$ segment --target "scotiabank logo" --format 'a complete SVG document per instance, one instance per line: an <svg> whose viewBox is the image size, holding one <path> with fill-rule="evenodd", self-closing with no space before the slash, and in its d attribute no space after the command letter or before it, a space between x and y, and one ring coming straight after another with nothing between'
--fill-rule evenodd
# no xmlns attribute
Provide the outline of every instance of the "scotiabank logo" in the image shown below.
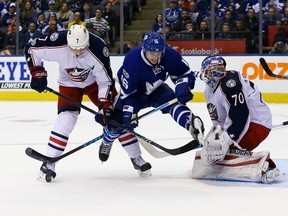
<svg viewBox="0 0 288 216"><path fill-rule="evenodd" d="M249 63L244 64L242 70L243 75L247 77L250 80L258 79L263 80L284 80L284 79L272 77L268 76L261 65L262 64L256 64L252 62L247 62ZM275 74L282 75L280 76L287 75L288 75L288 63L280 62L276 63L272 62L274 63L268 63L268 65L271 71Z"/></svg>

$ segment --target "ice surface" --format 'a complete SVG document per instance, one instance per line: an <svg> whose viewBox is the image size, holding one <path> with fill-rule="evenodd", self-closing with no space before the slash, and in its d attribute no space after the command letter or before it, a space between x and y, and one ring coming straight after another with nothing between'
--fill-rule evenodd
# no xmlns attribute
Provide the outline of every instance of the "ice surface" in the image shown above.
<svg viewBox="0 0 288 216"><path fill-rule="evenodd" d="M129 158L118 142L115 142L108 162L101 164L98 158L99 141L59 161L56 166L57 178L51 183L44 183L36 180L41 163L25 155L25 148L30 147L42 153L46 152L47 141L54 121L56 117L56 102L11 102L1 101L0 106L0 172L0 216L32 216L36 215L99 216L168 216L172 215L187 216L197 215L228 216L254 216L287 215L288 209L288 176L283 176L278 183L267 185L252 183L209 181L190 179L195 150L178 156L171 156L159 159L153 157L143 149L143 157L152 164L152 176L148 178L140 178L131 163ZM177 125L169 115L162 115L160 111L143 119L136 131L145 136L168 148L173 148L186 144L191 138L188 132ZM280 169L287 172L288 168L288 127L274 129L269 136L257 150L271 150L271 158L275 160ZM101 127L94 120L93 115L83 110L74 131L71 135L65 152L77 147L101 134ZM273 123L278 124L288 119L288 104L269 104L273 115ZM201 117L206 125L206 132L210 129L211 124L204 103L188 103L192 110ZM90 102L84 102L87 106L94 108Z"/></svg>

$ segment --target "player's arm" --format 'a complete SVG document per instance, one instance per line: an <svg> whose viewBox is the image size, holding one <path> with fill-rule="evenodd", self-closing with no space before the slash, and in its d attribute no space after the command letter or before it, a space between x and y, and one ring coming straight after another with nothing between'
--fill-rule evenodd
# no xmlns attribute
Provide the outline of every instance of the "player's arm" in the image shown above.
<svg viewBox="0 0 288 216"><path fill-rule="evenodd" d="M42 60L50 60L54 58L53 52L57 52L57 47L61 46L66 43L66 31L63 32L50 35L51 36L44 35L31 41L29 44L24 47L24 53L28 69L29 69L32 77L31 80L31 85L30 83L31 88L39 92L43 92L47 86L47 72L41 63Z"/></svg>
<svg viewBox="0 0 288 216"><path fill-rule="evenodd" d="M180 54L173 50L171 50L169 54L169 58L171 55L171 61L174 64L170 66L174 69L168 72L170 72L170 77L172 81L176 86L175 87L175 93L179 103L184 104L193 99L193 95L191 91L194 87L195 83L195 76L194 72L192 72L189 66L188 62L185 61Z"/></svg>
<svg viewBox="0 0 288 216"><path fill-rule="evenodd" d="M113 80L113 75L110 63L110 58L109 51L106 45L103 40L100 39L91 34L90 35L90 44L89 48L92 53L96 56L96 61L102 65L102 67L99 71L98 67L95 72L94 70L95 77L98 87L98 93L99 103L98 107L99 109L99 113L103 114L103 116L104 124L108 124L110 120L112 114L113 108L113 91L115 87L114 78Z"/></svg>
<svg viewBox="0 0 288 216"><path fill-rule="evenodd" d="M137 125L137 123L133 124L131 124L132 116L133 118L133 113L135 113L135 109L137 102L137 95L136 97L137 89L137 78L135 69L133 67L134 63L133 65L128 64L124 64L119 70L117 74L121 89L121 97L120 95L123 105L123 122L126 127L130 127L135 128Z"/></svg>

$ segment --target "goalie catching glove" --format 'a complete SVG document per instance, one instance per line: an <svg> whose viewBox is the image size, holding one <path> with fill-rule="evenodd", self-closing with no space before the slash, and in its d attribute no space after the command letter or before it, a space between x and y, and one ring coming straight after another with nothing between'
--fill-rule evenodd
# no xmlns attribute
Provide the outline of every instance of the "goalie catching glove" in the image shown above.
<svg viewBox="0 0 288 216"><path fill-rule="evenodd" d="M230 137L227 132L222 130L220 125L217 125L212 127L212 128L207 135L204 141L204 146L202 150L201 151L201 158L203 158L210 165L216 164L216 163L221 161L224 160L225 156L227 153L231 144L235 143L234 142Z"/></svg>
<svg viewBox="0 0 288 216"><path fill-rule="evenodd" d="M47 85L47 72L43 66L32 66L34 67L30 67L29 69L32 76L31 82L30 85L32 89L38 91L40 93L44 91L46 89Z"/></svg>
<svg viewBox="0 0 288 216"><path fill-rule="evenodd" d="M98 106L99 110L99 114L95 116L95 121L99 123L104 126L109 124L112 117L113 108L112 104L108 99L104 98L99 98L99 102L100 102Z"/></svg>

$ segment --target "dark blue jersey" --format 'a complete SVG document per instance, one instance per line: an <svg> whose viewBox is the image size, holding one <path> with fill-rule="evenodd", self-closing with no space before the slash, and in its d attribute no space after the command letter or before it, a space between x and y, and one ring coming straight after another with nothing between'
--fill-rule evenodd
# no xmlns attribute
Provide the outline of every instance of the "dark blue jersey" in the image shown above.
<svg viewBox="0 0 288 216"><path fill-rule="evenodd" d="M195 77L193 72L190 69L188 64L182 57L182 56L173 49L169 47L165 47L165 52L160 60L159 64L153 65L146 59L143 49L141 47L137 47L130 50L128 54L126 55L122 66L119 70L117 74L118 79L120 83L121 89L121 99L125 100L124 104L128 104L133 106L136 102L135 94L138 97L142 95L149 95L156 89L166 81L169 76L174 83L180 78L187 77L191 80L191 84L190 88L193 89Z"/></svg>

